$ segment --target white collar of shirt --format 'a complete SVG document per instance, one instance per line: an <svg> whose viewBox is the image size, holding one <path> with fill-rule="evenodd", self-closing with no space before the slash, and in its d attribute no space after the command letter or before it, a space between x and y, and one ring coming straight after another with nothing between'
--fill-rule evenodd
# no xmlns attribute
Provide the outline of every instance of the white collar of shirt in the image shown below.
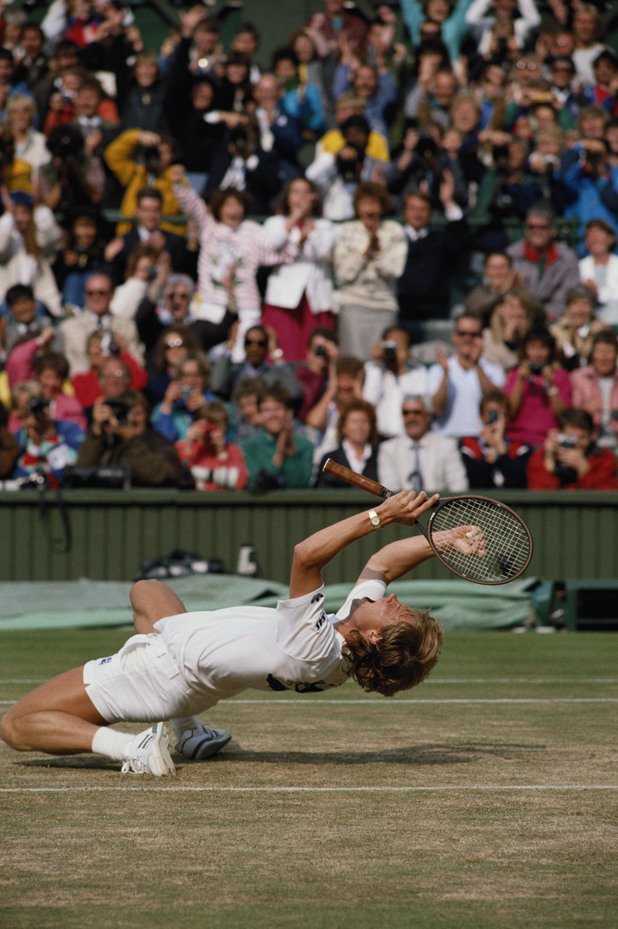
<svg viewBox="0 0 618 929"><path fill-rule="evenodd" d="M429 227L424 227L418 230L413 227L409 225L405 225L404 228L406 234L409 239L413 242L419 241L427 236L429 232Z"/></svg>
<svg viewBox="0 0 618 929"><path fill-rule="evenodd" d="M371 447L368 443L365 445L360 457L358 457L350 443L343 439L342 446L353 470L354 470L358 473L362 473L365 464L371 455Z"/></svg>

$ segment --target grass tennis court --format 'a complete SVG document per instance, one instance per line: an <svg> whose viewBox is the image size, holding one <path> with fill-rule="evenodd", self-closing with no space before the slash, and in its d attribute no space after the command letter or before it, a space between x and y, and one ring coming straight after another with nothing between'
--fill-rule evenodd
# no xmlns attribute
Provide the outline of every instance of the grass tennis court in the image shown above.
<svg viewBox="0 0 618 929"><path fill-rule="evenodd" d="M0 920L1 929L96 929L164 927L168 929L406 929L561 929L614 927L616 914L615 819L618 784L615 761L618 697L617 634L522 635L487 633L448 633L442 658L427 684L392 700L366 695L353 683L317 697L249 692L216 708L207 721L232 729L235 738L222 755L208 763L179 762L176 780L121 776L111 762L85 755L62 759L18 754L0 746L1 863ZM112 653L129 633L116 630L0 634L0 698L3 707L49 676L91 657Z"/></svg>

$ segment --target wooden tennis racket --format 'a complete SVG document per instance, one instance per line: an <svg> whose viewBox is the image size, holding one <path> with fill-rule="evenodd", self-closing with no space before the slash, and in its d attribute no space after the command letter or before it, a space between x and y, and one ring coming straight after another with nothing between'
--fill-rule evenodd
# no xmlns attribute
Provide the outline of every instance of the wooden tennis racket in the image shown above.
<svg viewBox="0 0 618 929"><path fill-rule="evenodd" d="M526 570L532 557L533 543L531 534L525 523L511 508L500 502L483 496L464 495L441 499L432 511L426 529L417 520L416 525L429 543L437 557L449 570L458 576L474 583L485 585L501 585L516 579ZM471 526L479 529L483 539L483 554L466 554L454 548L440 550L434 538L437 533L461 526ZM391 497L394 493L375 481L357 473L329 458L322 469L349 483L384 499Z"/></svg>

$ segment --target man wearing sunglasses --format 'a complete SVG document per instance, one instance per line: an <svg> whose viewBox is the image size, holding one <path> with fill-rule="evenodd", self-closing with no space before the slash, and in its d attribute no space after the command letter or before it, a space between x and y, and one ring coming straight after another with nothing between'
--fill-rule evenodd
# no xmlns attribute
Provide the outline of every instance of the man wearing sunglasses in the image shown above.
<svg viewBox="0 0 618 929"><path fill-rule="evenodd" d="M232 362L232 348L223 351L217 358L213 365L211 381L214 392L226 400L230 399L236 386L240 381L258 379L268 387L278 383L283 387L292 400L299 400L302 391L291 366L286 363L276 341L274 334L261 325L256 325L247 330L244 340L245 359L241 362Z"/></svg>
<svg viewBox="0 0 618 929"><path fill-rule="evenodd" d="M144 359L143 346L139 339L136 326L133 320L112 316L110 306L114 291L113 283L109 275L103 273L95 272L87 278L85 286L86 303L83 311L80 315L64 320L59 327L63 339L64 353L69 361L71 377L90 368L90 361L87 348L88 338L95 331L109 332L122 350L129 353L142 364Z"/></svg>
<svg viewBox="0 0 618 929"><path fill-rule="evenodd" d="M482 427L479 411L480 400L488 393L503 386L505 379L503 368L482 358L483 341L481 320L476 316L464 313L456 319L452 335L454 351L450 359L443 352L438 355L439 361L429 369L429 392L436 417L433 430L443 435L458 438L468 435L478 436Z"/></svg>
<svg viewBox="0 0 618 929"><path fill-rule="evenodd" d="M521 284L544 308L549 322L554 321L563 314L566 304L566 296L569 290L577 286L579 282L578 260L576 254L565 244L557 241L557 231L552 210L543 203L539 203L529 209L526 217L523 240L515 242L507 248L507 253L512 257L514 271L518 274Z"/></svg>

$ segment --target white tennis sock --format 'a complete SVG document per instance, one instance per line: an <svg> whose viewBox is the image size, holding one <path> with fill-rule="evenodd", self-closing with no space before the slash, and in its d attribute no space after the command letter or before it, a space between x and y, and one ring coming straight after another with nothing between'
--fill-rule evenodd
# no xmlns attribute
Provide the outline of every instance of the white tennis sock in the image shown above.
<svg viewBox="0 0 618 929"><path fill-rule="evenodd" d="M122 760L127 753L134 737L132 734L125 733L106 727L101 727L97 729L92 741L92 752L104 755L116 760Z"/></svg>
<svg viewBox="0 0 618 929"><path fill-rule="evenodd" d="M200 725L199 720L194 716L189 716L173 719L172 722L172 728L177 740L179 739L184 732L188 730L193 729Z"/></svg>

